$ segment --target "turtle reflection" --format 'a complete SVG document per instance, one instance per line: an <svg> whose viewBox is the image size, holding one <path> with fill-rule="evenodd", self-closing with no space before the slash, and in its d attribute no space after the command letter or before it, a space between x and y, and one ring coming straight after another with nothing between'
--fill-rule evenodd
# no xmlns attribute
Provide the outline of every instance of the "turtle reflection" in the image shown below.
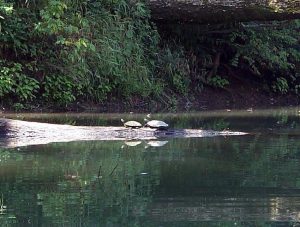
<svg viewBox="0 0 300 227"><path fill-rule="evenodd" d="M167 144L169 141L163 141L155 140L151 140L147 142L145 148L147 149L149 147L161 147Z"/></svg>
<svg viewBox="0 0 300 227"><path fill-rule="evenodd" d="M149 140L151 141L145 141L145 146L144 148L146 149L150 147L161 147L167 144L170 141ZM131 140L129 141L125 141L121 148L125 148L125 146L131 147L135 147L141 144L143 142L139 140Z"/></svg>
<svg viewBox="0 0 300 227"><path fill-rule="evenodd" d="M125 141L121 148L123 149L125 146L132 147L138 146L138 145L142 143L142 141L136 140L131 140L129 141Z"/></svg>
<svg viewBox="0 0 300 227"><path fill-rule="evenodd" d="M125 141L124 143L128 146L133 147L138 145L142 143L142 141Z"/></svg>

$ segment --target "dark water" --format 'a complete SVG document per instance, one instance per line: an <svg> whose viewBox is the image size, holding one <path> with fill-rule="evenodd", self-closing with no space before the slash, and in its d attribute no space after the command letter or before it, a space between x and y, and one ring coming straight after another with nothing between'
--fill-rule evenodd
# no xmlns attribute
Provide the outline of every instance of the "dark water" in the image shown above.
<svg viewBox="0 0 300 227"><path fill-rule="evenodd" d="M121 142L100 141L59 143L10 149L0 147L0 226L300 226L300 118L298 110L283 110L260 112L223 112L155 115L167 121L176 128L203 128L219 130L227 129L251 132L250 136L240 136L188 139L172 139L161 144L145 141L137 141L133 144ZM74 115L28 115L10 116L20 119L80 125L119 125L120 115ZM130 118L142 119L143 115L131 115Z"/></svg>

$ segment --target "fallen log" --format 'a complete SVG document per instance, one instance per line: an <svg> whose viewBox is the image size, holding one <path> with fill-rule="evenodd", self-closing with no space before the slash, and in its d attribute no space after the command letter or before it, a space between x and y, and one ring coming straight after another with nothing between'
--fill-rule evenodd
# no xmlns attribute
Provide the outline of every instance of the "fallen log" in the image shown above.
<svg viewBox="0 0 300 227"><path fill-rule="evenodd" d="M51 143L56 142L84 141L95 140L153 140L161 138L180 138L203 137L220 136L243 135L248 134L243 132L223 131L219 131L195 129L180 129L158 130L149 128L131 129L123 127L113 127L91 126L78 126L54 124L43 123L6 119L0 119L0 147L16 147Z"/></svg>
<svg viewBox="0 0 300 227"><path fill-rule="evenodd" d="M202 24L209 23L219 23L239 21L270 20L284 20L300 18L300 2L297 0L272 0L268 1L264 0L146 0L147 3L151 11L152 19L157 22L166 23L198 23Z"/></svg>

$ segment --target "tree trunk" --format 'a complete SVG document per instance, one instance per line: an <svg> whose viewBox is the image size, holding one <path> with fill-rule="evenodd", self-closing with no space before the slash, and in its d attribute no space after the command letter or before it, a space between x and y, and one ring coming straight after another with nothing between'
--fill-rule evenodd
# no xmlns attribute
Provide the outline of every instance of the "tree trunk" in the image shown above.
<svg viewBox="0 0 300 227"><path fill-rule="evenodd" d="M146 0L152 12L152 19L157 22L166 23L215 23L239 21L268 20L283 20L300 18L300 0Z"/></svg>

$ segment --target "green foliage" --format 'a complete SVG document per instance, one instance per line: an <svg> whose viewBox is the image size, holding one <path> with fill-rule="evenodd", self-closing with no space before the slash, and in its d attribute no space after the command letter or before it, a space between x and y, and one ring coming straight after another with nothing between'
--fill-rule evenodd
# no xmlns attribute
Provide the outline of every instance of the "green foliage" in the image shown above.
<svg viewBox="0 0 300 227"><path fill-rule="evenodd" d="M38 81L25 75L21 73L17 73L16 76L16 85L15 92L21 101L32 100L30 99L35 98L35 94L39 88L39 84Z"/></svg>
<svg viewBox="0 0 300 227"><path fill-rule="evenodd" d="M56 102L60 105L65 105L65 106L71 103L76 100L76 97L73 95L81 92L80 87L78 87L76 83L70 78L64 76L58 75L53 75L51 76L46 76L44 83L44 87L45 91L43 94L43 97L50 101Z"/></svg>
<svg viewBox="0 0 300 227"><path fill-rule="evenodd" d="M18 10L12 8L13 4L9 4L9 10L0 20L0 26L1 30L0 35L0 59L17 62L24 61L29 61L32 57L36 57L36 52L37 46L35 38L33 32L32 33L33 24L37 19L35 14L28 9L27 8ZM4 3L0 3L0 6ZM6 2L5 5L8 5ZM1 9L0 14L1 16Z"/></svg>
<svg viewBox="0 0 300 227"><path fill-rule="evenodd" d="M61 51L58 58L63 59L61 67L60 74L65 75L71 75L86 89L85 98L96 101L100 101L106 98L108 94L113 93L114 95L128 97L137 94L144 96L149 95L154 89L156 80L150 76L154 66L150 62L152 52L148 51L156 47L158 40L158 36L148 21L149 13L142 3L138 3L136 7L132 7L125 1L119 1L114 3L107 1L96 2L89 4L84 16L80 11L74 14L74 8L70 8L70 4L65 4L59 1L55 1L41 12L42 20L36 27L37 31L45 33L49 35L57 35L56 45L60 47ZM111 12L112 8L117 10Z"/></svg>
<svg viewBox="0 0 300 227"><path fill-rule="evenodd" d="M219 76L216 76L209 78L207 82L209 82L207 83L217 88L223 88L227 85L229 85L229 81L226 79L222 78Z"/></svg>
<svg viewBox="0 0 300 227"><path fill-rule="evenodd" d="M45 93L40 95L47 100L51 99L59 105L64 105L73 101L78 98L94 101L101 101L112 95L129 98L135 95L140 95L146 97L150 95L157 95L162 92L162 85L159 78L154 76L155 66L154 62L158 47L159 35L149 21L150 13L143 3L130 4L126 1L109 1L105 0L90 2L85 1L51 0L40 2L29 2L25 4L15 1L14 8L10 16L6 18L1 25L4 32L0 35L0 56L4 59L14 62L18 59L27 62L33 59L37 68L29 75L33 78L38 79L42 88L40 91ZM58 82L62 82L61 87L54 91ZM85 92L74 93L79 88ZM51 79L52 75L58 75ZM71 86L71 82L77 84Z"/></svg>
<svg viewBox="0 0 300 227"><path fill-rule="evenodd" d="M26 106L21 103L16 103L13 105L13 109L16 111L21 111L27 108L24 107Z"/></svg>
<svg viewBox="0 0 300 227"><path fill-rule="evenodd" d="M232 59L231 64L236 67L247 68L252 72L252 74L262 78L264 83L269 85L274 91L284 94L292 89L295 90L299 83L297 71L297 67L300 63L300 52L299 35L300 23L299 19L288 23L271 22L265 27L260 26L248 27L233 33L230 35L231 45L235 51L235 55Z"/></svg>
<svg viewBox="0 0 300 227"><path fill-rule="evenodd" d="M299 75L300 57L298 35L300 24L297 20L287 23L272 22L269 27L240 28L229 34L196 31L183 32L176 37L173 35L162 42L154 24L150 22L150 12L143 1L132 2L127 0L114 1L108 0L91 1L83 0L50 0L34 1L0 0L0 54L1 66L0 96L5 102L20 103L26 105L31 102L50 102L56 105L65 106L79 99L83 101L101 102L109 97L116 97L123 100L138 97L142 99L153 97L171 101L175 95L188 95L190 90L201 91L206 84L223 89L230 81L225 65L235 68L246 69L256 76L273 91L281 93L292 91L299 94L300 79ZM219 60L215 56L221 56Z"/></svg>
<svg viewBox="0 0 300 227"><path fill-rule="evenodd" d="M5 67L1 67L0 72L0 97L3 97L8 94L13 90L14 83L13 76L11 75L13 72L14 71L9 68Z"/></svg>
<svg viewBox="0 0 300 227"><path fill-rule="evenodd" d="M70 31L70 33L74 30L76 29L71 26L69 26L65 23L64 22L63 17L67 8L67 6L64 2L55 0L51 0L47 6L42 10L40 11L40 15L42 19L40 23L39 21L36 26L36 30L39 32L46 34L51 34L56 35L66 31Z"/></svg>
<svg viewBox="0 0 300 227"><path fill-rule="evenodd" d="M0 19L5 19L6 16L12 13L13 9L12 4L8 3L7 4L4 0L0 0Z"/></svg>
<svg viewBox="0 0 300 227"><path fill-rule="evenodd" d="M187 95L188 93L190 81L189 76L190 73L189 64L185 57L183 48L176 47L177 49L166 46L162 50L159 54L157 66L158 68L158 74L165 82L170 89L180 94Z"/></svg>
<svg viewBox="0 0 300 227"><path fill-rule="evenodd" d="M300 51L299 36L300 20L293 21L273 22L263 22L235 23L224 25L201 26L201 25L185 27L186 26L177 25L166 35L167 40L177 40L177 46L183 45L185 54L184 58L188 59L188 63L190 71L189 76L193 89L197 90L201 90L203 85L207 85L222 88L228 84L237 77L242 80L244 79L248 82L252 80L257 83L261 83L261 90L265 87L270 91L282 93L286 93L292 91L298 92L299 87ZM232 74L234 78L230 78ZM223 76L226 76L226 81Z"/></svg>
<svg viewBox="0 0 300 227"><path fill-rule="evenodd" d="M289 86L287 80L284 78L280 77L276 79L276 83L275 81L274 84L273 83L272 87L275 92L278 92L282 94L286 94L289 90Z"/></svg>
<svg viewBox="0 0 300 227"><path fill-rule="evenodd" d="M149 14L144 5L140 3L135 7L131 7L124 1L115 2L111 7L119 9L115 15L109 14L96 4L90 10L88 16L90 23L89 29L94 31L92 41L96 48L95 52L90 53L84 61L86 64L84 68L88 73L91 82L88 87L95 87L93 96L102 99L107 96L107 93L111 92L116 95L127 97L138 94L144 96L151 94L156 86L156 79L152 75L154 69L153 60L153 49L155 49L158 43L158 34L152 28L148 20Z"/></svg>
<svg viewBox="0 0 300 227"><path fill-rule="evenodd" d="M16 100L23 101L32 100L37 92L39 88L39 84L38 81L28 76L23 72L22 65L18 63L14 63L9 65L5 65L5 62L1 62L0 77L0 97L6 97L9 95L14 95Z"/></svg>

